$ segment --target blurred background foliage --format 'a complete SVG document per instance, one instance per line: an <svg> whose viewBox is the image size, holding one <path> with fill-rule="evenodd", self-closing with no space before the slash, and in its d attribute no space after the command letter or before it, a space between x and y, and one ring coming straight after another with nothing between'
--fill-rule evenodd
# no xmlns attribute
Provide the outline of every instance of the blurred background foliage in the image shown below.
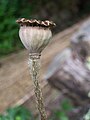
<svg viewBox="0 0 90 120"><path fill-rule="evenodd" d="M23 17L29 18L44 19L54 20L52 21L56 22L57 26L54 30L55 32L56 33L62 30L71 25L77 21L84 16L88 15L90 11L90 0L54 0L38 0L40 1L34 0L0 0L0 56L4 56L3 55L18 51L19 50L22 48L23 48L18 36L18 28L19 28L17 24L15 23L16 19Z"/></svg>
<svg viewBox="0 0 90 120"><path fill-rule="evenodd" d="M33 115L32 114L29 110L22 106L15 106L17 107L8 108L5 112L5 113L0 115L0 120L35 120Z"/></svg>
<svg viewBox="0 0 90 120"><path fill-rule="evenodd" d="M35 116L31 113L32 112L23 106L16 106L14 107L8 108L5 112L5 113L0 115L0 120L39 120L39 116L35 115ZM73 107L70 101L66 99L59 105L61 106L57 109L53 109L55 110L51 111L51 116L50 114L48 120L69 120L68 114L67 113L71 111L73 108Z"/></svg>

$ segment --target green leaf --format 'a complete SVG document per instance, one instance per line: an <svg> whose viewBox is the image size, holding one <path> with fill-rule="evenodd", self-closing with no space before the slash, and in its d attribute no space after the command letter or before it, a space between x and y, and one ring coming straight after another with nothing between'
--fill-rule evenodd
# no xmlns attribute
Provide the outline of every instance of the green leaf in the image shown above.
<svg viewBox="0 0 90 120"><path fill-rule="evenodd" d="M62 110L67 111L69 111L73 109L73 107L69 100L65 99L62 103L61 105L62 109Z"/></svg>

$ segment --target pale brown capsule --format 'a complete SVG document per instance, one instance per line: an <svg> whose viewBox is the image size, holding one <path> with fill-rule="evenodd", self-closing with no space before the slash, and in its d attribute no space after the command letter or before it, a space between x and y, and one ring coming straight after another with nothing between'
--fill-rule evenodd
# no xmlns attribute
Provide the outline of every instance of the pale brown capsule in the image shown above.
<svg viewBox="0 0 90 120"><path fill-rule="evenodd" d="M16 22L20 24L20 28L19 33L20 38L26 49L28 49L30 53L41 53L42 51L46 46L49 42L52 36L52 33L50 29L51 27L55 26L55 23L51 22L53 21L49 21L45 20L47 21L32 20L27 19L23 18L16 21Z"/></svg>
<svg viewBox="0 0 90 120"><path fill-rule="evenodd" d="M21 28L20 26L19 35L21 40L25 47L29 50L30 56L29 63L32 79L34 83L34 89L36 97L36 101L37 107L41 116L41 120L47 120L47 116L45 110L44 104L43 101L42 92L38 81L40 66L40 56L42 51L46 46L49 42L51 37L52 37L52 33L50 29L51 27L56 26L54 25L56 24L51 21L47 21L31 20L23 18L16 21L16 22L20 24Z"/></svg>

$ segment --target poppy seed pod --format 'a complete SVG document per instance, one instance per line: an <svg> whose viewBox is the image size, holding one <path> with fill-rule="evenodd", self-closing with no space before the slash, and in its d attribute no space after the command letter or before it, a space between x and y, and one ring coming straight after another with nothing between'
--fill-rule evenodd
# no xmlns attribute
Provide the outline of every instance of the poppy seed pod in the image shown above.
<svg viewBox="0 0 90 120"><path fill-rule="evenodd" d="M34 83L34 90L36 98L36 101L37 107L39 111L41 118L41 120L47 120L47 116L46 114L44 105L43 100L42 93L38 80L39 76L40 64L40 55L42 51L46 46L49 42L51 37L52 37L52 33L50 29L51 27L56 26L54 25L56 24L51 21L47 21L31 20L23 18L22 19L18 19L16 22L20 24L21 28L20 26L19 35L22 42L26 48L27 49L29 50L30 54L29 53L30 58L29 61L30 73L32 77L32 79Z"/></svg>
<svg viewBox="0 0 90 120"><path fill-rule="evenodd" d="M42 51L46 46L49 42L51 37L52 37L52 33L50 29L51 27L55 26L55 23L51 22L53 21L49 21L45 20L47 21L32 20L27 19L23 18L19 19L16 21L16 22L20 24L20 28L19 33L20 38L26 49L28 49L30 53L41 53Z"/></svg>

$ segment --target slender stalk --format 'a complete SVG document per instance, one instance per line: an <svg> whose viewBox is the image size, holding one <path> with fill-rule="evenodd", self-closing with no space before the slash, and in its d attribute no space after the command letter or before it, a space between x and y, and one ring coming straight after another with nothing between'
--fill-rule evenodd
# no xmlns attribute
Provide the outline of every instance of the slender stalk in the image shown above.
<svg viewBox="0 0 90 120"><path fill-rule="evenodd" d="M34 90L36 98L36 104L40 114L41 118L41 120L46 120L47 119L44 105L43 100L42 93L39 82L39 80L38 82L39 78L40 64L40 56L38 55L39 56L34 55L32 56L31 54L29 61L30 69L32 78L34 85Z"/></svg>

